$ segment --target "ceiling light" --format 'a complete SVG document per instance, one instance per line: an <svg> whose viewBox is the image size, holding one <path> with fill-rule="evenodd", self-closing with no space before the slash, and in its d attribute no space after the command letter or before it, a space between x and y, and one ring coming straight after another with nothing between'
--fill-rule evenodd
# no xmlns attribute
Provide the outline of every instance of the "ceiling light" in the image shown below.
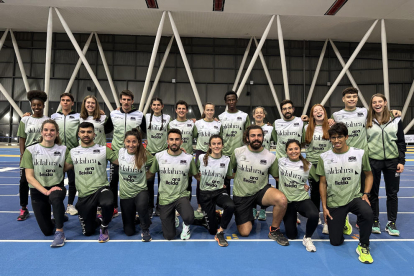
<svg viewBox="0 0 414 276"><path fill-rule="evenodd" d="M224 11L224 8L225 0L213 0L213 11Z"/></svg>
<svg viewBox="0 0 414 276"><path fill-rule="evenodd" d="M151 9L158 9L158 7L157 0L145 0L148 8Z"/></svg>
<svg viewBox="0 0 414 276"><path fill-rule="evenodd" d="M332 5L327 11L325 14L326 15L335 15L344 5L348 0L336 0Z"/></svg>

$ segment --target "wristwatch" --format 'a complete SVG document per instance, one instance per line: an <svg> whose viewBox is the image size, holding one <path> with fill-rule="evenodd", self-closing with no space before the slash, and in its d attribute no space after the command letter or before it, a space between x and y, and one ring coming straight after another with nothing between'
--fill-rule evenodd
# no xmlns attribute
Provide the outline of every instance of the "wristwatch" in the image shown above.
<svg viewBox="0 0 414 276"><path fill-rule="evenodd" d="M370 197L370 193L363 193L363 194L368 196L369 197Z"/></svg>

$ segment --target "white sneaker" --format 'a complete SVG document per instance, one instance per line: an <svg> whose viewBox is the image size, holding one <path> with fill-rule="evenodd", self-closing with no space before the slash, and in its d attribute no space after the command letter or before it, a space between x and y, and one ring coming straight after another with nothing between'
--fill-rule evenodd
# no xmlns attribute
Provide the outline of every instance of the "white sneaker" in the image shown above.
<svg viewBox="0 0 414 276"><path fill-rule="evenodd" d="M203 211L202 210L201 206L197 208L197 212L201 214L202 214Z"/></svg>
<svg viewBox="0 0 414 276"><path fill-rule="evenodd" d="M297 218L297 224L301 224L301 222L299 218Z"/></svg>
<svg viewBox="0 0 414 276"><path fill-rule="evenodd" d="M307 239L305 235L303 239L303 244L308 252L316 252L316 248L313 243L310 237L308 238Z"/></svg>
<svg viewBox="0 0 414 276"><path fill-rule="evenodd" d="M323 224L322 223L321 219L319 217L318 224L319 225Z"/></svg>
<svg viewBox="0 0 414 276"><path fill-rule="evenodd" d="M66 214L67 213L73 216L78 214L78 210L73 206L75 205L68 205L66 210Z"/></svg>
<svg viewBox="0 0 414 276"><path fill-rule="evenodd" d="M186 240L190 239L191 235L190 228L190 226L185 225L184 221L183 223L183 227L182 231L181 236L180 236L182 240Z"/></svg>
<svg viewBox="0 0 414 276"><path fill-rule="evenodd" d="M327 223L326 222L323 226L323 228L322 233L328 235L329 235L329 232Z"/></svg>

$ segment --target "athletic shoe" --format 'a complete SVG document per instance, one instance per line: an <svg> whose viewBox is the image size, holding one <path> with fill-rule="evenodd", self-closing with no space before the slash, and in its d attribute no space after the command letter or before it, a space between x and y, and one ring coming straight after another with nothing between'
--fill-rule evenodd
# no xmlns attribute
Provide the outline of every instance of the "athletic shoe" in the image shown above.
<svg viewBox="0 0 414 276"><path fill-rule="evenodd" d="M262 221L266 221L266 211L263 209L261 209L259 213L258 220Z"/></svg>
<svg viewBox="0 0 414 276"><path fill-rule="evenodd" d="M151 232L147 229L148 230L142 230L141 237L142 235L142 241L145 242L150 242L152 239L150 233Z"/></svg>
<svg viewBox="0 0 414 276"><path fill-rule="evenodd" d="M178 228L180 223L180 222L177 216L175 216L175 227Z"/></svg>
<svg viewBox="0 0 414 276"><path fill-rule="evenodd" d="M160 216L160 211L158 206L155 210L155 216Z"/></svg>
<svg viewBox="0 0 414 276"><path fill-rule="evenodd" d="M343 230L343 234L348 235L350 235L351 234L353 229L351 224L349 223L349 219L347 215L345 222L344 228Z"/></svg>
<svg viewBox="0 0 414 276"><path fill-rule="evenodd" d="M215 240L217 241L219 246L222 247L227 247L228 245L228 243L224 236L224 233L222 232L218 232L215 236Z"/></svg>
<svg viewBox="0 0 414 276"><path fill-rule="evenodd" d="M181 236L180 236L182 240L186 240L190 239L191 235L190 228L190 226L185 225L184 221L183 223L183 227L182 231Z"/></svg>
<svg viewBox="0 0 414 276"><path fill-rule="evenodd" d="M310 237L308 238L307 239L305 235L303 239L303 244L308 252L316 252L316 248L313 243Z"/></svg>
<svg viewBox="0 0 414 276"><path fill-rule="evenodd" d="M118 216L119 215L118 208L114 208L113 217L114 218Z"/></svg>
<svg viewBox="0 0 414 276"><path fill-rule="evenodd" d="M372 228L372 233L379 234L381 234L380 225L379 221L374 221Z"/></svg>
<svg viewBox="0 0 414 276"><path fill-rule="evenodd" d="M357 222L355 226L356 227L359 232L359 226Z"/></svg>
<svg viewBox="0 0 414 276"><path fill-rule="evenodd" d="M298 216L297 218L297 224L301 224L301 222Z"/></svg>
<svg viewBox="0 0 414 276"><path fill-rule="evenodd" d="M283 246L285 246L289 245L289 242L287 238L280 232L280 228L276 228L278 229L272 231L271 226L269 232L268 237L273 240L274 240L279 244Z"/></svg>
<svg viewBox="0 0 414 276"><path fill-rule="evenodd" d="M70 205L68 204L66 211L66 213L71 214L69 215L74 216L78 214L78 210L76 209L74 205Z"/></svg>
<svg viewBox="0 0 414 276"><path fill-rule="evenodd" d="M50 247L54 248L57 247L62 247L65 243L66 240L64 232L60 231L56 231L54 237L54 239Z"/></svg>
<svg viewBox="0 0 414 276"><path fill-rule="evenodd" d="M28 210L27 208L25 209L20 209L20 214L17 219L19 221L23 221L27 219L30 215Z"/></svg>
<svg viewBox="0 0 414 276"><path fill-rule="evenodd" d="M97 207L97 218L102 219L102 211L101 207Z"/></svg>
<svg viewBox="0 0 414 276"><path fill-rule="evenodd" d="M396 227L395 222L391 222L389 221L386 225L385 230L389 235L394 236L399 236L400 234L399 230Z"/></svg>
<svg viewBox="0 0 414 276"><path fill-rule="evenodd" d="M258 213L256 208L253 208L253 215L254 219L257 219L258 217Z"/></svg>
<svg viewBox="0 0 414 276"><path fill-rule="evenodd" d="M152 219L153 217L153 209L151 208L148 209L149 218Z"/></svg>
<svg viewBox="0 0 414 276"><path fill-rule="evenodd" d="M104 228L104 230L101 226L100 231L100 233L98 241L101 243L105 243L105 242L109 241L109 233L107 228Z"/></svg>
<svg viewBox="0 0 414 276"><path fill-rule="evenodd" d="M323 226L323 228L322 233L328 235L329 235L328 225L326 222Z"/></svg>
<svg viewBox="0 0 414 276"><path fill-rule="evenodd" d="M319 217L318 224L318 225L322 225L322 222L320 218Z"/></svg>
<svg viewBox="0 0 414 276"><path fill-rule="evenodd" d="M197 212L201 214L203 213L201 206L197 208Z"/></svg>
<svg viewBox="0 0 414 276"><path fill-rule="evenodd" d="M177 217L180 216L180 215L176 209L175 215L176 214Z"/></svg>
<svg viewBox="0 0 414 276"><path fill-rule="evenodd" d="M370 250L368 245L363 245L359 244L356 250L356 251L359 256L360 263L361 262L367 264L371 264L373 263L373 259L370 253Z"/></svg>

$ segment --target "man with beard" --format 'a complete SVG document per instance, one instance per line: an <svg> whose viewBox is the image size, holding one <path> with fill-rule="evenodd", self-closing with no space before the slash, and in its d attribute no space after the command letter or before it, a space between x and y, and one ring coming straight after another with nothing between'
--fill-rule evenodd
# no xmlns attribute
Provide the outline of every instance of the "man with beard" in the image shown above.
<svg viewBox="0 0 414 276"><path fill-rule="evenodd" d="M169 148L156 154L152 165L149 171L149 177L152 177L157 171L160 177L159 184L159 197L160 217L162 224L163 237L168 240L174 239L176 235L175 228L179 226L179 221L175 214L177 209L183 220L183 227L181 235L181 240L187 240L191 237L190 226L194 220L194 211L190 203L189 198L190 193L187 189L189 182L189 176L193 176L197 174L197 168L193 160L192 155L186 153L181 150L182 140L182 135L180 130L171 128L168 132L167 141Z"/></svg>
<svg viewBox="0 0 414 276"><path fill-rule="evenodd" d="M285 100L280 103L283 118L275 120L273 127L272 136L273 140L277 143L276 148L276 158L287 157L285 148L286 142L291 139L294 139L300 141L302 136L304 123L300 117L293 116L295 109L291 100Z"/></svg>
<svg viewBox="0 0 414 276"><path fill-rule="evenodd" d="M78 193L78 200L76 206L83 233L86 237L94 234L96 228L100 225L100 231L99 242L105 242L109 241L108 225L112 219L113 209L113 195L110 189L106 171L107 161L112 163L118 165L117 155L107 147L94 143L95 132L93 123L84 122L79 125L78 135L80 138L80 146L71 149L66 161L74 169L75 175L75 182ZM96 219L98 205L102 210L102 220Z"/></svg>
<svg viewBox="0 0 414 276"><path fill-rule="evenodd" d="M235 149L232 155L229 167L233 169L237 168L237 172L227 176L229 178L234 178L233 195L233 199L235 206L235 218L238 230L241 236L247 237L250 233L252 229L252 221L254 221L252 208L258 205L264 207L273 206L273 218L268 237L276 241L281 245L289 245L288 239L280 232L280 224L285 214L287 206L287 200L283 193L267 184L269 172L274 178L277 174L277 164L275 156L262 146L264 134L262 128L256 124L248 127L245 133L244 141L247 145Z"/></svg>

